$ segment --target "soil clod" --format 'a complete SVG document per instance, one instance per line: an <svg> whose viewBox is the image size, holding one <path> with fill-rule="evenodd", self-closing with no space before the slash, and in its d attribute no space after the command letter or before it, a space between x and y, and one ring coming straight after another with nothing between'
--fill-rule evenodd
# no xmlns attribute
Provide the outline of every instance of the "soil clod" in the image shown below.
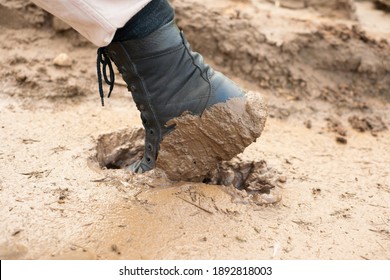
<svg viewBox="0 0 390 280"><path fill-rule="evenodd" d="M383 121L380 116L371 116L361 117L354 115L355 116L351 116L348 120L352 127L356 130L360 132L364 132L369 131L374 135L379 132L386 130L387 128L386 124Z"/></svg>

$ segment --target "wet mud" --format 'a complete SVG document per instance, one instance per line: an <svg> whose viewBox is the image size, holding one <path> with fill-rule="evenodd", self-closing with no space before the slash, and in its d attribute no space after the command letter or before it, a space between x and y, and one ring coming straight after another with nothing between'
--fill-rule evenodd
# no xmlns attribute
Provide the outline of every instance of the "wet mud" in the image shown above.
<svg viewBox="0 0 390 280"><path fill-rule="evenodd" d="M97 140L96 153L96 158L101 168L114 169L126 168L142 158L144 149L144 131L142 127L129 129L124 129L117 131L100 135Z"/></svg>
<svg viewBox="0 0 390 280"><path fill-rule="evenodd" d="M219 162L229 160L235 156L243 152L245 148L255 141L260 136L265 124L267 115L266 103L258 92L248 92L245 99L236 98L229 100L225 103L217 104L208 109L199 116L194 116L189 114L170 121L168 125L175 125L175 130L163 138L161 144L156 166L165 171L169 178L173 180L203 181L205 177L210 171L215 169Z"/></svg>
<svg viewBox="0 0 390 280"><path fill-rule="evenodd" d="M235 7L235 1L222 1L206 7L191 0L175 1L178 24L184 29L194 49L214 58L215 64L228 70L234 75L243 77L263 88L274 90L283 95L309 96L340 101L349 106L363 95L389 97L390 87L389 73L390 65L387 58L390 48L387 38L369 34L358 24L353 1L310 1L308 5L313 6L322 11L346 12L350 16L339 16L343 18L354 18L348 22L342 20L326 21L319 14L308 13L308 8L297 10L288 10L282 15L286 20L291 19L292 25L278 19L280 10L265 4L261 1L253 1L251 5L241 5L239 9ZM297 20L298 14L302 19ZM202 42L213 42L207 44Z"/></svg>
<svg viewBox="0 0 390 280"><path fill-rule="evenodd" d="M166 125L175 125L175 130L166 136L161 143L156 166L166 174L168 178L174 181L207 181L211 173L221 162L229 160L241 153L260 136L266 122L267 112L265 101L258 92L248 92L245 99L235 98L211 107L200 116L188 114L172 120ZM142 127L135 129L126 129L101 135L97 138L96 158L101 167L112 169L125 168L142 158L144 146L144 132Z"/></svg>
<svg viewBox="0 0 390 280"><path fill-rule="evenodd" d="M164 139L161 167L141 175L128 172L124 168L142 156L144 138L138 111L125 85L118 78L112 96L101 108L96 81L96 48L63 24L25 0L0 1L0 75L0 259L336 259L390 259L390 170L389 63L390 15L368 1L279 1L279 7L274 1L226 0L209 1L173 0L177 20L195 50L201 52L208 63L231 78L245 89L261 94L268 105L268 117L265 123L263 105L248 107L247 115L260 120L242 133L242 139L226 138L229 133L213 136L217 129L211 130L210 137L193 130L189 124L203 121L190 115L178 120L178 136ZM173 152L181 134L200 136L191 145L196 152L185 158L187 151ZM234 126L219 124L223 110L217 109L217 125L233 132ZM174 164L176 159L192 169L190 173ZM230 119L238 123L245 120L239 118L235 107ZM219 160L201 161L216 154ZM209 118L206 128L216 127ZM198 151L207 151L206 158Z"/></svg>
<svg viewBox="0 0 390 280"><path fill-rule="evenodd" d="M166 152L158 157L162 162L172 161L174 168L164 168L164 165L159 165L156 169L140 175L136 173L138 184L144 184L155 187L162 186L172 186L179 184L193 182L225 186L224 190L231 195L234 201L248 204L253 203L259 205L276 203L280 201L282 197L281 189L287 179L281 172L269 167L264 160L257 161L240 153L252 142L254 132L260 134L264 126L266 115L264 104L258 93L250 93L248 100L258 99L260 103L252 102L247 106L246 112L253 122L253 130L248 132L248 139L239 141L235 138L245 139L245 132L238 135L233 135L235 141L228 141L239 147L228 151L219 149L215 150L208 148L216 143L211 140L217 139L221 142L221 137L206 137L204 133L191 141L200 141L201 145L188 144L186 155L189 165L184 168L186 162L182 163L176 151L173 155ZM100 135L97 140L96 153L90 158L91 162L97 164L102 170L117 169L125 169L131 164L142 157L144 148L144 133L142 128L135 128L131 129L125 129ZM242 121L247 119L241 115L237 115L234 109L237 105L236 99L212 109L209 113L214 117L210 118L208 114L201 116L191 116L191 118L204 118L207 122L214 123L215 119L224 114L224 121L229 120L224 126L233 127L240 124L232 122L232 118L226 117L227 113L233 114ZM111 174L107 175L118 180L132 181L134 180ZM185 127L191 130L197 127L202 127L197 123L190 123ZM181 170L187 171L187 176L176 172L178 161ZM196 169L196 161L203 165L202 169ZM258 120L250 112L255 108ZM195 152L188 153L191 147ZM230 131L224 128L223 132ZM132 172L126 171L130 176ZM207 148L207 154L203 151ZM202 126L203 130L208 127ZM184 136L178 138L183 140ZM221 123L222 119L217 121Z"/></svg>

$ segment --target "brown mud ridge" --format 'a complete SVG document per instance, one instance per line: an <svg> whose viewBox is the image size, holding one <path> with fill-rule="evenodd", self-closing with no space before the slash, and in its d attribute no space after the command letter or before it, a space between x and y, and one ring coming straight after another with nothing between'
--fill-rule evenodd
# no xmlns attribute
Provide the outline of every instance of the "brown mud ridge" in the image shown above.
<svg viewBox="0 0 390 280"><path fill-rule="evenodd" d="M356 18L354 1L308 1L319 13L317 18L307 14L307 9L291 10L282 15L284 19L292 21L289 25L279 19L280 15L262 1L251 1L252 5L238 4L249 1L216 1L205 6L192 0L173 1L176 8L178 24L183 28L194 48L209 57L213 57L215 64L226 69L234 75L241 77L264 88L272 89L282 94L294 95L300 97L319 97L333 103L337 101L339 106L352 106L362 95L390 97L390 61L388 57L390 46L386 38L377 38L369 34L358 24L351 21L333 20L334 24L321 19L321 13L327 15L333 9L336 18ZM302 1L286 1L289 3L307 3ZM297 20L298 13L301 19Z"/></svg>
<svg viewBox="0 0 390 280"><path fill-rule="evenodd" d="M224 72L244 79L255 85L268 90L273 90L276 94L298 98L319 98L341 107L364 108L361 96L377 96L390 98L390 63L388 57L390 46L387 38L368 33L356 20L356 12L355 3L350 0L315 1L291 0L277 2L289 12L277 13L275 7L267 0L260 1L220 0L205 4L192 0L172 1L175 8L177 23L185 32L194 49L207 57L213 58L212 63ZM37 57L24 57L11 51L7 63L15 67L4 67L1 73L9 82L15 84L18 90L9 94L43 99L41 95L35 96L31 88L39 90L50 87L52 93L47 93L45 98L82 101L85 96L93 94L84 76L74 76L72 67L62 67L62 75L56 73L59 67L42 68ZM51 27L55 34L66 37L74 47L90 46L86 41L56 19L27 1L23 0L13 2L0 0L0 14L6 15L0 25L14 29L19 29L28 26ZM85 64L72 63L74 67L81 67L85 73ZM14 45L5 43L4 49L13 50ZM19 43L23 44L28 39L19 37ZM334 18L332 21L325 20L324 16ZM32 71L26 71L25 66L29 67Z"/></svg>
<svg viewBox="0 0 390 280"><path fill-rule="evenodd" d="M14 1L0 0L0 26L16 29L27 28L33 26L37 27L48 26L49 18L52 18L46 12L39 8L34 4L29 1L21 0L12 0Z"/></svg>

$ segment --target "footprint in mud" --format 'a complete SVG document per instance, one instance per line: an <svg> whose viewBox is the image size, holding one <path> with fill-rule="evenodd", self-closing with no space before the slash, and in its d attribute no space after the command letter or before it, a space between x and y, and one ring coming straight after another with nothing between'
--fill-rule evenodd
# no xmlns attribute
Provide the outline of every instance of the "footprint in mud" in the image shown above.
<svg viewBox="0 0 390 280"><path fill-rule="evenodd" d="M211 171L200 182L207 184L225 186L224 190L232 196L233 202L246 204L253 203L260 205L278 203L281 199L281 189L286 181L286 177L278 171L268 166L265 160L256 161L244 158L239 155L229 161L222 161L218 164L217 168ZM143 128L139 127L131 129L125 129L101 135L97 138L96 155L96 159L99 165L103 169L124 169L136 161L142 158L144 147L144 135ZM152 179L160 180L163 179L169 181L168 179L162 178L161 172L147 172L137 178L140 179L144 178L146 185L151 185L148 183Z"/></svg>

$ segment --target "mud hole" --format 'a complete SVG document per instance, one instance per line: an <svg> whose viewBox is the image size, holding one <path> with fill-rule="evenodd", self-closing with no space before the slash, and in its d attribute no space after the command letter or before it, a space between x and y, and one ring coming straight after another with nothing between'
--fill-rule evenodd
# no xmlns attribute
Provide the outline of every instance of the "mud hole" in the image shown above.
<svg viewBox="0 0 390 280"><path fill-rule="evenodd" d="M99 136L97 140L96 153L96 158L100 166L104 168L111 169L118 169L122 168L124 169L142 158L144 149L144 131L142 127L134 129L125 129L120 131L104 134Z"/></svg>
<svg viewBox="0 0 390 280"><path fill-rule="evenodd" d="M269 168L264 160L259 161L243 158L240 155L229 161L220 161L214 169L209 171L207 175L200 177L196 176L198 182L202 182L206 184L226 186L226 191L234 197L234 201L242 203L269 204L275 203L280 201L282 197L281 191L288 178L275 169ZM142 127L131 129L125 129L101 135L97 138L96 153L90 160L96 160L102 169L125 169L138 160L142 158L144 149L144 132ZM154 178L159 179L163 178L173 185L174 181L170 181L163 170L158 169L158 171L148 172L144 174L149 180ZM185 182L182 178L179 182Z"/></svg>

